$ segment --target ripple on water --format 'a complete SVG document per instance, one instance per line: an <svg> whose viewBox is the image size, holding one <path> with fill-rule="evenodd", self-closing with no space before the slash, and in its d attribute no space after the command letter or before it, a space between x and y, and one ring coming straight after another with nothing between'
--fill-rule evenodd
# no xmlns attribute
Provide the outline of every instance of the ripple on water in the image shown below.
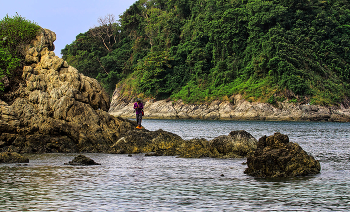
<svg viewBox="0 0 350 212"><path fill-rule="evenodd" d="M244 174L246 159L227 160L206 158L198 159L188 159L172 157L146 157L142 154L130 156L124 155L96 154L85 154L103 165L99 166L67 166L62 164L73 159L78 154L56 154L30 155L30 162L28 166L19 166L11 164L0 164L0 211L158 211L314 211L348 211L350 207L350 193L348 189L350 185L349 144L350 125L346 123L315 123L263 122L197 122L166 121L161 123L162 128L168 127L179 132L188 132L188 126L192 124L192 137L200 137L202 131L207 139L228 133L233 130L247 129L256 138L279 131L288 135L291 141L299 143L302 148L320 160L322 168L321 174L311 177L287 179L257 179ZM189 135L180 134L183 138Z"/></svg>

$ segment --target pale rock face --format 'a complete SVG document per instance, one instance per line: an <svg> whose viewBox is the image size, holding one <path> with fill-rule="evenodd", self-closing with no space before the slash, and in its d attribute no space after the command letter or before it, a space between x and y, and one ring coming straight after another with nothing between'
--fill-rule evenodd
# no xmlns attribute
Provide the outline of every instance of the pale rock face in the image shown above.
<svg viewBox="0 0 350 212"><path fill-rule="evenodd" d="M110 101L108 96L96 80L85 76L73 67L68 65L68 63L54 54L54 47L53 43L56 38L55 32L42 28L40 33L26 49L25 60L26 64L23 69L22 77L24 82L14 93L11 103L0 101L0 151L33 152L80 152L84 151L95 152L107 152L110 145L114 143L122 134L136 126L133 122L111 116L107 112L110 105Z"/></svg>
<svg viewBox="0 0 350 212"><path fill-rule="evenodd" d="M277 107L267 103L249 102L243 99L240 94L231 97L232 101L213 101L210 105L206 104L195 105L193 104L186 104L181 100L175 101L177 102L162 100L158 101L150 100L144 102L144 106L145 118L154 119L174 119L178 118L183 119L202 119L235 120L258 120L281 121L343 121L347 122L350 121L350 108L346 108L342 106L338 108L330 108L322 106L299 104L284 102L279 102ZM112 98L111 106L109 110L110 115L127 118L134 118L133 102L123 98L120 93L121 88L117 88Z"/></svg>

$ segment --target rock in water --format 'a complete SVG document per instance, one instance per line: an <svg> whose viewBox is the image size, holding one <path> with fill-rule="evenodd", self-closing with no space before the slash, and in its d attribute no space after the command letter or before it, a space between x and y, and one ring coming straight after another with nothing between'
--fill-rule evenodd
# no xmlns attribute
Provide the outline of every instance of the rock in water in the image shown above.
<svg viewBox="0 0 350 212"><path fill-rule="evenodd" d="M320 173L321 167L319 161L315 160L312 156L307 154L298 144L289 141L288 136L280 133L276 133L273 135L268 137L264 136L260 138L258 142L256 151L252 155L247 158L247 163L248 167L244 173L256 177L268 178L289 177L312 175Z"/></svg>
<svg viewBox="0 0 350 212"><path fill-rule="evenodd" d="M15 152L4 152L0 153L0 163L29 163L29 159Z"/></svg>
<svg viewBox="0 0 350 212"><path fill-rule="evenodd" d="M22 75L22 81L16 89L6 92L0 98L0 152L43 153L48 152L108 152L110 146L114 143L126 132L136 127L136 123L131 121L109 115L108 112L110 101L108 96L96 79L89 78L80 73L61 58L55 56L53 43L56 38L55 32L45 29L41 29L38 35L25 50L25 62Z"/></svg>
<svg viewBox="0 0 350 212"><path fill-rule="evenodd" d="M67 163L64 164L67 165L102 165L98 163L97 163L93 160L92 159L87 157L83 155L79 155L77 156L71 161Z"/></svg>
<svg viewBox="0 0 350 212"><path fill-rule="evenodd" d="M177 150L183 142L183 139L179 136L175 134L168 132L164 131L160 129L156 131L141 130L132 130L127 132L124 137L121 138L111 146L111 150L110 153L127 154L133 154L144 153L157 152L157 154L152 154L155 155L173 156L179 154Z"/></svg>
<svg viewBox="0 0 350 212"><path fill-rule="evenodd" d="M125 135L112 145L110 153L128 154L147 153L146 156L178 156L186 158L199 158L203 157L224 158L235 158L246 157L247 154L255 150L257 141L255 138L245 131L233 131L227 136L220 136L210 141L203 139L198 139L184 140L179 136L175 134L161 130L154 131L142 130L143 131L134 130L126 133Z"/></svg>
<svg viewBox="0 0 350 212"><path fill-rule="evenodd" d="M208 157L217 158L240 158L245 157L256 149L257 140L253 136L247 132L243 130L239 131L233 131L228 134L230 135L223 135L215 138L209 141L202 139L192 139L188 141L184 141L180 148L177 149L180 153L179 157L192 158Z"/></svg>
<svg viewBox="0 0 350 212"><path fill-rule="evenodd" d="M210 148L212 152L216 150L220 155L221 153L221 157L228 158L234 158L247 157L248 153L255 150L257 146L257 140L249 133L243 130L239 130L241 131L234 131L230 132L228 136L225 136L225 135L217 137L210 141Z"/></svg>

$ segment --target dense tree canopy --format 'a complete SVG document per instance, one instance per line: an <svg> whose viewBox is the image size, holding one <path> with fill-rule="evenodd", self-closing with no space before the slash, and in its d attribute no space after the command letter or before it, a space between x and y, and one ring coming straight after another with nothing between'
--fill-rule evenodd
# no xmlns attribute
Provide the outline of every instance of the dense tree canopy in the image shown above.
<svg viewBox="0 0 350 212"><path fill-rule="evenodd" d="M241 0L139 0L121 15L119 21L115 23L106 22L97 27L79 35L75 41L62 50L63 57L72 65L85 74L98 79L111 94L117 83L124 86L124 95L134 96L141 95L145 97L181 99L188 102L202 102L217 99L226 99L233 94L241 93L247 100L273 102L286 99L293 101L306 101L312 104L334 105L350 96L350 57L349 53L350 43L350 2L346 0ZM105 48L106 40L102 41L91 31L114 26L112 42L105 33L105 39L109 39L109 48Z"/></svg>

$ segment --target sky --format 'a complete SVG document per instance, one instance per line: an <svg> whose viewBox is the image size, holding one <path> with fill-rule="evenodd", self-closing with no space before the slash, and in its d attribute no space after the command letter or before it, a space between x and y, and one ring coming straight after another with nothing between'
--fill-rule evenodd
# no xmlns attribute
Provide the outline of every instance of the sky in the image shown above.
<svg viewBox="0 0 350 212"><path fill-rule="evenodd" d="M0 19L3 19L7 14L11 17L15 16L16 13L27 20L34 22L43 28L48 29L56 33L55 49L54 51L57 56L61 57L61 51L67 44L71 44L75 39L78 34L86 32L91 28L98 26L98 18L104 17L108 14L113 14L118 21L120 15L133 4L136 0L58 0L0 0Z"/></svg>

